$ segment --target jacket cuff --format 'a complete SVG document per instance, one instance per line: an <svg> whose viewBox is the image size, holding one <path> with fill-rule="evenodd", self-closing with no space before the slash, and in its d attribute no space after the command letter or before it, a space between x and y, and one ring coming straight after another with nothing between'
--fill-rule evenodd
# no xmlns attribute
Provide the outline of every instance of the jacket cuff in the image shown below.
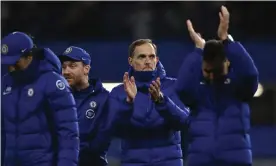
<svg viewBox="0 0 276 166"><path fill-rule="evenodd" d="M168 109L167 108L167 104L168 100L167 96L164 95L163 98L163 102L157 103L155 103L155 107L157 111L160 111Z"/></svg>
<svg viewBox="0 0 276 166"><path fill-rule="evenodd" d="M202 55L203 51L203 49L199 48L198 49L197 47L193 50L200 55Z"/></svg>
<svg viewBox="0 0 276 166"><path fill-rule="evenodd" d="M133 103L128 103L125 97L123 104L123 107L126 108L132 108L133 107Z"/></svg>
<svg viewBox="0 0 276 166"><path fill-rule="evenodd" d="M228 46L228 44L230 44L234 42L234 39L233 38L230 34L226 37L228 38L222 41L222 42L224 46Z"/></svg>

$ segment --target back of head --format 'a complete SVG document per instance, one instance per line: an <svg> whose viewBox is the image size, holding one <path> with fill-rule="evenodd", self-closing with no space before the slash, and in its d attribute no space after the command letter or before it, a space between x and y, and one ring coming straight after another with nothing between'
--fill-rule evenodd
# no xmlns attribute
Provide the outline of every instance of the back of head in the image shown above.
<svg viewBox="0 0 276 166"><path fill-rule="evenodd" d="M223 43L221 41L217 40L210 40L206 42L203 52L203 60L208 63L215 65L221 63L223 63L226 59L226 54Z"/></svg>

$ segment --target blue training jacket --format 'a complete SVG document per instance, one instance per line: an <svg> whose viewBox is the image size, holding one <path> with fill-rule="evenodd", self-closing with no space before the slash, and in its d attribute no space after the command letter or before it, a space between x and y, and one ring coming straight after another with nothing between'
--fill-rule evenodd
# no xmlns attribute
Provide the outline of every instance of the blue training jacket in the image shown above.
<svg viewBox="0 0 276 166"><path fill-rule="evenodd" d="M211 162L216 160L223 161L230 163L248 164L252 163L252 158L249 132L250 126L250 109L247 102L253 97L258 85L258 72L253 61L243 46L238 42L228 41L225 45L225 49L227 53L227 57L230 62L230 71L225 79L225 81L220 84L209 84L203 81L203 77L201 69L202 61L201 50L197 49L188 56L183 63L179 72L176 90L183 103L191 107L191 117L189 120L189 126L190 142L188 150L188 157L189 165L206 165Z"/></svg>
<svg viewBox="0 0 276 166"><path fill-rule="evenodd" d="M122 148L121 158L122 166L143 165L152 166L156 165L161 166L183 166L182 156L180 130L181 128L186 122L189 112L186 108L180 101L174 92L172 87L176 80L176 79L167 77L164 69L161 63L158 63L156 72L139 72L131 70L130 69L129 74L135 77L136 85L138 91L133 104L126 103L126 93L122 84L114 88L110 95L110 108L116 115L115 128L116 126L116 135L121 138L121 150ZM160 77L161 81L161 91L163 92L165 100L162 104L155 104L150 98L148 90L150 84L152 80L158 77Z"/></svg>
<svg viewBox="0 0 276 166"><path fill-rule="evenodd" d="M80 147L79 162L79 166L88 166L92 165L99 166L103 166L107 165L106 155L110 142L111 141L104 141L107 139L101 137L106 137L105 132L107 132L105 127L106 121L109 121L109 117L107 103L109 93L103 86L99 79L90 79L89 83L91 83L89 87L80 91L74 91L73 94L76 101L78 113L79 122L80 138Z"/></svg>
<svg viewBox="0 0 276 166"><path fill-rule="evenodd" d="M2 78L2 105L1 109L4 121L4 125L2 129L5 136L5 155L4 160L5 166L77 166L79 150L79 144L77 116L77 112L74 99L68 87L67 81L60 75L61 69L61 65L55 54L49 49L41 49L41 54L33 56L31 64L23 71L9 73Z"/></svg>

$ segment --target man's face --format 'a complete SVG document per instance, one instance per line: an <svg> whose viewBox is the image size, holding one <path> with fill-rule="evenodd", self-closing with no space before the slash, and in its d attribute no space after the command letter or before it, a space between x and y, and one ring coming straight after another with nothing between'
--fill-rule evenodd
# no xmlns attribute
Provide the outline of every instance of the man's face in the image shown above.
<svg viewBox="0 0 276 166"><path fill-rule="evenodd" d="M212 82L217 79L228 74L228 69L230 64L231 63L227 60L223 62L219 68L217 67L213 67L215 66L207 62L203 61L202 65L202 69L203 75L205 78L211 82Z"/></svg>
<svg viewBox="0 0 276 166"><path fill-rule="evenodd" d="M62 64L62 73L65 78L68 82L71 87L74 87L82 82L83 78L87 76L89 72L90 67L89 65L85 65L81 62L71 61L64 61Z"/></svg>
<svg viewBox="0 0 276 166"><path fill-rule="evenodd" d="M129 57L129 64L135 69L133 70L140 71L151 71L155 70L156 66L157 63L159 59L156 55L155 49L154 48L152 44L148 43L141 45L136 47L135 49L132 57Z"/></svg>
<svg viewBox="0 0 276 166"><path fill-rule="evenodd" d="M23 70L27 68L32 61L32 58L34 57L30 56L24 56L20 58L16 63L17 64L11 65L8 67L9 72L17 71L19 70Z"/></svg>

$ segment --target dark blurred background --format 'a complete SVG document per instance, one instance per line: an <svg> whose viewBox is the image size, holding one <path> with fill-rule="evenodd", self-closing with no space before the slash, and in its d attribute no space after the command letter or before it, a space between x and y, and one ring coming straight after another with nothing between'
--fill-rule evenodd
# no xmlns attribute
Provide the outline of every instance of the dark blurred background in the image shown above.
<svg viewBox="0 0 276 166"><path fill-rule="evenodd" d="M194 48L187 32L186 23L186 19L191 19L196 30L202 34L206 39L216 38L216 33L219 21L218 13L221 5L226 5L230 12L231 16L231 21L230 32L236 40L241 41L254 60L260 72L260 83L264 90L250 103L252 111L251 121L253 126L251 132L254 160L254 166L271 166L276 165L276 71L275 67L276 57L276 2L227 2L223 1L203 2L102 2L41 2L5 2L1 1L1 37L13 31L21 31L29 33L35 37L36 43L40 46L48 47L58 54L62 53L68 46L73 45L82 47L88 51L92 57L92 76L96 76L101 77L104 82L121 82L123 73L128 69L127 58L128 45L134 40L140 38L151 38L158 45L158 54L167 71L168 75L172 76L176 76L179 68L184 57ZM114 165L119 160L119 140L115 139L109 151L110 165ZM2 72L2 76L6 71L6 66L1 66Z"/></svg>

